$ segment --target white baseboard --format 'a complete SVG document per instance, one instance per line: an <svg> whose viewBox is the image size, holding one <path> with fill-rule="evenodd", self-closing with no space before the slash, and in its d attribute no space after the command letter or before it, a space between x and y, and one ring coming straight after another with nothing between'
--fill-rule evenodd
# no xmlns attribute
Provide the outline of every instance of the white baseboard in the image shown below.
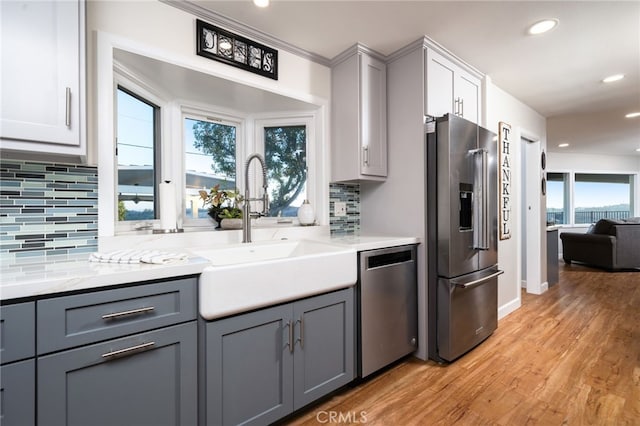
<svg viewBox="0 0 640 426"><path fill-rule="evenodd" d="M521 307L521 301L519 298L511 301L503 305L498 308L498 319L501 319Z"/></svg>

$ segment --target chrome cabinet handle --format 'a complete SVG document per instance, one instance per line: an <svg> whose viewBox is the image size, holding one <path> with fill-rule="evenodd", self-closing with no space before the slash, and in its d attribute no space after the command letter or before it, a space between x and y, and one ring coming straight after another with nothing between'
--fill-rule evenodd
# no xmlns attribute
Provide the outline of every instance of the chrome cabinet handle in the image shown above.
<svg viewBox="0 0 640 426"><path fill-rule="evenodd" d="M460 116L464 117L464 99L462 98L460 98L460 103L459 101L460 109Z"/></svg>
<svg viewBox="0 0 640 426"><path fill-rule="evenodd" d="M296 325L298 322L300 325L300 337L295 341L299 341L301 349L304 349L304 326L303 317L299 317L301 318L296 321Z"/></svg>
<svg viewBox="0 0 640 426"><path fill-rule="evenodd" d="M369 148L370 147L367 146L363 147L364 159L364 164L365 166L369 166Z"/></svg>
<svg viewBox="0 0 640 426"><path fill-rule="evenodd" d="M102 319L106 320L118 318L120 317L133 315L147 313L154 311L155 307L151 306L147 307L114 313L102 315Z"/></svg>
<svg viewBox="0 0 640 426"><path fill-rule="evenodd" d="M454 100L454 115L459 115L459 99L457 96Z"/></svg>
<svg viewBox="0 0 640 426"><path fill-rule="evenodd" d="M122 349L109 352L108 353L102 354L102 358L110 358L122 355L128 354L128 353L145 349L149 349L155 345L155 342L151 342L145 343Z"/></svg>
<svg viewBox="0 0 640 426"><path fill-rule="evenodd" d="M66 87L65 106L65 125L68 127L72 126L71 125L71 89L70 87Z"/></svg>
<svg viewBox="0 0 640 426"><path fill-rule="evenodd" d="M288 341L287 345L289 346L289 352L292 353L294 352L294 329L293 331L294 325L293 323L290 319L287 324L288 328L289 328L288 333Z"/></svg>

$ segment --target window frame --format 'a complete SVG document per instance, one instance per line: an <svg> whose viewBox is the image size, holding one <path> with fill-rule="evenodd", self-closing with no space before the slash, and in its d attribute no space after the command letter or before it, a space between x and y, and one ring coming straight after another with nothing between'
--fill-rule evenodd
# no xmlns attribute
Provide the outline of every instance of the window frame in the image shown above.
<svg viewBox="0 0 640 426"><path fill-rule="evenodd" d="M164 97L159 92L142 81L120 65L114 62L113 83L113 123L114 129L113 160L114 191L112 198L114 204L113 208L114 230L116 234L154 227L158 227L160 223L160 203L157 183L161 182L166 170L164 157L167 129L170 119L168 104ZM118 184L117 137L117 122L118 90L121 86L128 94L155 106L154 117L154 171L155 186L154 191L154 219L123 221L118 221Z"/></svg>
<svg viewBox="0 0 640 426"><path fill-rule="evenodd" d="M265 156L265 143L264 138L265 128L272 127L300 126L304 125L306 128L306 163L307 167L306 186L306 191L307 199L316 213L316 221L319 222L318 213L318 192L316 189L317 170L316 163L317 152L316 139L316 123L317 117L315 113L311 112L307 114L303 114L298 112L289 114L284 113L276 115L271 114L260 118L256 118L254 123L255 135L255 151ZM259 221L266 225L275 224L279 222L291 220L293 225L300 225L297 217L287 217L279 218L275 216L260 217ZM255 178L250 189L252 197L262 195L261 180ZM257 165L253 165L254 168L253 173L257 172Z"/></svg>
<svg viewBox="0 0 640 426"><path fill-rule="evenodd" d="M608 170L582 170L550 169L546 173L564 174L568 176L568 180L565 184L569 186L565 190L565 200L568 204L565 210L569 216L569 220L564 224L556 224L564 228L586 228L591 224L585 223L575 223L576 206L575 195L576 175L580 175L584 174L591 175L611 175L626 176L630 177L629 200L630 217L634 217L640 215L640 204L638 198L638 185L640 181L640 174L636 171L630 171L618 170L614 171ZM545 218L546 216L546 206L545 208Z"/></svg>
<svg viewBox="0 0 640 426"><path fill-rule="evenodd" d="M180 127L180 155L175 158L181 158L181 167L179 191L181 203L181 209L178 217L182 219L183 228L211 228L213 224L210 218L195 219L186 217L187 192L186 194L186 155L184 147L185 137L184 121L188 118L197 120L208 121L236 127L236 186L241 192L243 187L243 165L240 160L245 156L245 133L246 120L238 115L233 114L214 107L209 108L201 106L197 107L192 105L184 104L179 107Z"/></svg>

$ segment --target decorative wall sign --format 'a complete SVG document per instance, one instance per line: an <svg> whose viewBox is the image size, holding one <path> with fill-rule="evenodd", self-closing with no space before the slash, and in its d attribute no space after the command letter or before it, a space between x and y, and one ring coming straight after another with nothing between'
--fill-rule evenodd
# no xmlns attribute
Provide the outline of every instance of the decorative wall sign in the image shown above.
<svg viewBox="0 0 640 426"><path fill-rule="evenodd" d="M511 228L512 224L511 217L511 206L512 200L511 196L512 190L512 160L510 152L511 136L511 126L503 122L499 122L499 136L499 240L505 240L511 238Z"/></svg>
<svg viewBox="0 0 640 426"><path fill-rule="evenodd" d="M200 20L196 20L197 55L218 61L267 77L278 80L278 51L207 23Z"/></svg>

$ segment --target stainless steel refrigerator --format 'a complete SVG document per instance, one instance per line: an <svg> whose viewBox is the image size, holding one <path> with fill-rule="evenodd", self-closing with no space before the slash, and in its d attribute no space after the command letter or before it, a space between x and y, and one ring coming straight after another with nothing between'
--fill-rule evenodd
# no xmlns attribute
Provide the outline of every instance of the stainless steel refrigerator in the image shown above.
<svg viewBox="0 0 640 426"><path fill-rule="evenodd" d="M497 327L497 278L502 272L497 267L497 138L494 133L460 117L449 114L436 119L434 123L427 123L426 135L427 151L427 183L426 188L427 234L429 357L439 362L455 360L485 340Z"/></svg>

